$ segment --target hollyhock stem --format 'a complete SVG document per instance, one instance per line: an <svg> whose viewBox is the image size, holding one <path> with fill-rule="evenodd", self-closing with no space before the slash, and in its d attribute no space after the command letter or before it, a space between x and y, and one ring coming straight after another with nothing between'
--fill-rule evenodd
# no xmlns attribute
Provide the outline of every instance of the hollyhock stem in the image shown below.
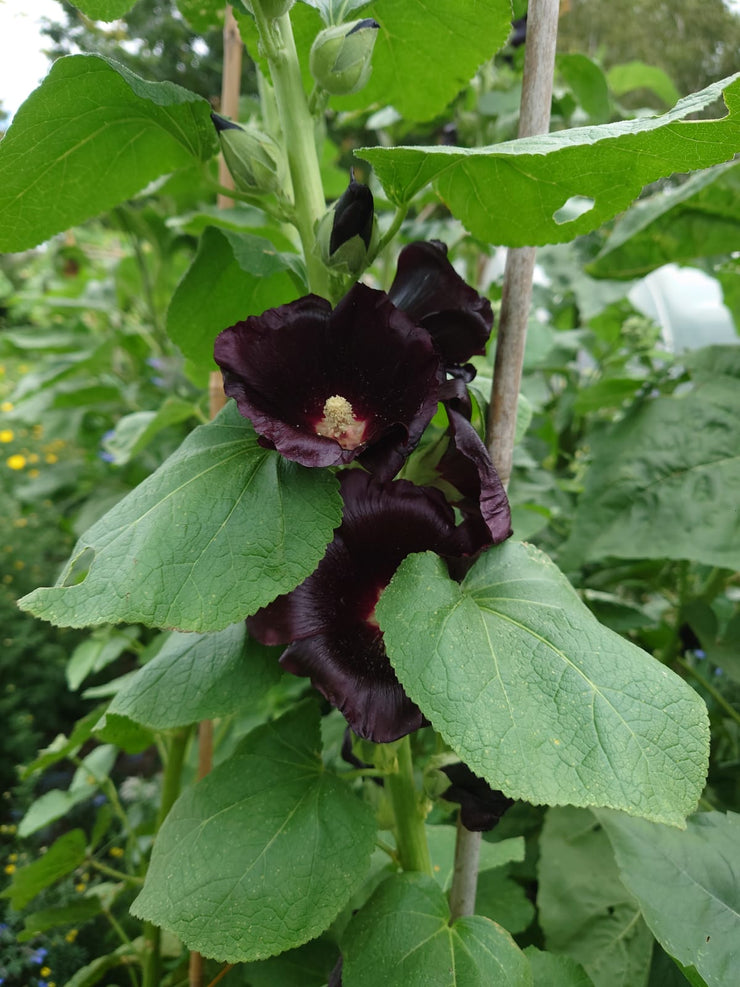
<svg viewBox="0 0 740 987"><path fill-rule="evenodd" d="M398 855L402 868L407 871L418 871L431 875L432 871L424 821L424 815L421 810L418 794L414 781L413 764L409 737L405 736L396 747L398 771L386 776L386 785L393 809L395 820L395 831Z"/></svg>
<svg viewBox="0 0 740 987"><path fill-rule="evenodd" d="M329 297L330 287L328 271L315 251L315 225L325 212L326 207L314 134L314 121L309 109L303 85L289 13L269 22L263 15L259 4L254 4L254 12L263 48L267 57L282 128L282 138L286 151L295 199L295 224L301 240L308 276L309 290L323 297Z"/></svg>
<svg viewBox="0 0 740 987"><path fill-rule="evenodd" d="M158 831L178 796L180 790L182 769L187 747L191 734L191 727L173 732L169 743L163 777L161 798L156 825ZM144 926L144 944L145 954L142 987L159 987L161 980L161 956L160 949L161 929L148 921Z"/></svg>

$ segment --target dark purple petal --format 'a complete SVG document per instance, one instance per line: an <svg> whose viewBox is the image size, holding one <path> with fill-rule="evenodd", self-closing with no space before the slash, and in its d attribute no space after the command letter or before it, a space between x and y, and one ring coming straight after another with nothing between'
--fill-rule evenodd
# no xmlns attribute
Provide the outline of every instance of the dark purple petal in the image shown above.
<svg viewBox="0 0 740 987"><path fill-rule="evenodd" d="M493 325L493 316L490 302L481 296L460 277L446 258L446 246L439 241L419 241L406 246L399 255L395 279L388 293L391 301L431 334L445 365L465 363L473 354L483 354Z"/></svg>
<svg viewBox="0 0 740 987"><path fill-rule="evenodd" d="M378 443L380 448L362 462L383 479L393 477L417 442L436 409L442 373L439 358L428 334L392 305L384 293L357 283L332 312L328 302L314 294L248 319L223 331L216 340L213 354L223 373L225 393L234 398L241 413L251 420L266 445L271 445L287 458L311 467L348 464Z"/></svg>
<svg viewBox="0 0 740 987"><path fill-rule="evenodd" d="M441 796L447 801L460 803L460 817L463 824L470 831L485 832L494 828L508 808L513 804L513 800L504 795L501 791L492 789L488 783L476 775L462 761L442 768L452 784Z"/></svg>
<svg viewBox="0 0 740 987"><path fill-rule="evenodd" d="M280 659L284 667L295 674L309 676L315 687L345 715L351 728L360 736L380 743L397 739L425 724L424 717L404 692L387 657L374 613L377 601L403 558L414 552L429 550L449 556L457 544L454 513L440 491L401 480L381 482L359 469L339 474L344 508L342 522L318 567L299 587L265 607L247 621L250 632L263 643L291 643Z"/></svg>
<svg viewBox="0 0 740 987"><path fill-rule="evenodd" d="M512 534L510 508L506 492L494 468L487 450L474 428L467 418L448 405L447 410L450 426L450 444L436 467L442 478L460 493L460 499L452 502L460 509L464 519L458 530L459 541L458 554L473 555L486 545L500 543Z"/></svg>

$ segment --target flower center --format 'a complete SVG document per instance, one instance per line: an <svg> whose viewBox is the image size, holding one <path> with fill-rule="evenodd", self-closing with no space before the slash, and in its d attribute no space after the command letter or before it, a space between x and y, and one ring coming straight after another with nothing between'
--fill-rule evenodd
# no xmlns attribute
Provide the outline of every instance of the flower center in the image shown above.
<svg viewBox="0 0 740 987"><path fill-rule="evenodd" d="M363 441L366 426L366 422L358 419L355 415L351 404L346 398L340 395L333 395L326 400L323 410L323 416L315 427L316 433L321 436L331 438L338 442L341 447L349 450L357 448Z"/></svg>

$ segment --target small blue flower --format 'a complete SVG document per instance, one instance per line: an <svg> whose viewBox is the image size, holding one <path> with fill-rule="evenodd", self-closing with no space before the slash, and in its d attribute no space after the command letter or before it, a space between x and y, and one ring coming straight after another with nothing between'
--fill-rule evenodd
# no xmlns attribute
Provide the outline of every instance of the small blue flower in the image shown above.
<svg viewBox="0 0 740 987"><path fill-rule="evenodd" d="M44 947L40 947L32 952L31 957L31 963L41 964L44 960L48 954L48 950Z"/></svg>
<svg viewBox="0 0 740 987"><path fill-rule="evenodd" d="M700 660L706 658L706 653L704 650L700 649L695 649L694 652L695 657Z"/></svg>

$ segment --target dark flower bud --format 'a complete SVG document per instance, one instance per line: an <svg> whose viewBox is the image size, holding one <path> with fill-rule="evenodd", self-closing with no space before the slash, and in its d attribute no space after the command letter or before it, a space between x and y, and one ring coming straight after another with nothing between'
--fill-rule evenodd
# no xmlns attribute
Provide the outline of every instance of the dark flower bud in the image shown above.
<svg viewBox="0 0 740 987"><path fill-rule="evenodd" d="M502 792L491 788L486 781L477 776L461 761L441 768L450 780L450 785L443 794L444 800L459 803L461 820L464 826L471 831L484 832L489 831L496 826L505 812L513 805L513 801Z"/></svg>
<svg viewBox="0 0 740 987"><path fill-rule="evenodd" d="M369 18L324 29L318 34L311 48L309 61L311 73L320 87L334 95L347 95L359 91L368 81L371 70L371 58L377 35L378 23Z"/></svg>
<svg viewBox="0 0 740 987"><path fill-rule="evenodd" d="M356 182L352 173L348 188L320 220L317 230L317 244L323 261L329 269L355 276L364 269L367 255L377 236L373 197L369 187Z"/></svg>
<svg viewBox="0 0 740 987"><path fill-rule="evenodd" d="M280 148L272 138L255 128L244 128L212 112L211 118L218 133L222 153L227 166L234 180L237 190L245 192L274 192L284 188L284 160Z"/></svg>
<svg viewBox="0 0 740 987"><path fill-rule="evenodd" d="M253 13L256 5L259 8L264 16L269 19L275 19L288 12L296 0L247 0L246 5Z"/></svg>

